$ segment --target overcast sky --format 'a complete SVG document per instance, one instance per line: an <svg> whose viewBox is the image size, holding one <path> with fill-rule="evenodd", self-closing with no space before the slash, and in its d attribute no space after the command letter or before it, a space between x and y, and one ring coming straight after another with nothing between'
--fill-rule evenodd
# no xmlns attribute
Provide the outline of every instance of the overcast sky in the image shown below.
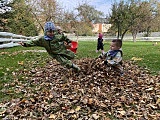
<svg viewBox="0 0 160 120"><path fill-rule="evenodd" d="M111 8L111 6L115 1L117 2L120 0L57 0L64 9L65 7L65 9L70 11L77 7L79 5L84 4L82 3L87 3L95 8L96 10L101 11L106 15L107 14L108 14Z"/></svg>

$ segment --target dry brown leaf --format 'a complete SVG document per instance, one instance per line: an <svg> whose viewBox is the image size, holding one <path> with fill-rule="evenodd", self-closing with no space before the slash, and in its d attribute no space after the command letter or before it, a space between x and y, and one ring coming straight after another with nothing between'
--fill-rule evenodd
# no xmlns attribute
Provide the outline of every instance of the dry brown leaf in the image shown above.
<svg viewBox="0 0 160 120"><path fill-rule="evenodd" d="M49 119L55 119L57 117L53 114L52 113L49 117Z"/></svg>
<svg viewBox="0 0 160 120"><path fill-rule="evenodd" d="M49 59L45 67L33 66L30 62L30 70L28 69L14 71L13 76L14 80L10 83L5 83L4 86L8 89L4 89L0 90L5 94L13 95L14 94L23 93L22 98L14 99L4 103L6 111L2 111L4 119L19 119L23 118L30 119L31 115L35 119L43 119L47 118L52 119L60 119L64 120L73 119L81 120L86 119L101 119L105 120L111 116L116 119L127 119L131 120L138 119L158 119L160 116L158 112L160 100L159 99L159 90L160 76L151 76L147 69L141 68L134 64L130 61L126 61L123 65L125 74L122 76L111 67L107 67L103 65L101 60L97 60L89 58L85 58L73 62L79 65L82 71L78 74L71 69L67 69L60 65L57 61ZM22 76L20 80L18 77L18 75ZM25 68L27 68L26 65L28 64L24 64ZM35 65L36 62L32 63Z"/></svg>
<svg viewBox="0 0 160 120"><path fill-rule="evenodd" d="M77 106L75 110L76 111L78 111L82 108L79 106Z"/></svg>

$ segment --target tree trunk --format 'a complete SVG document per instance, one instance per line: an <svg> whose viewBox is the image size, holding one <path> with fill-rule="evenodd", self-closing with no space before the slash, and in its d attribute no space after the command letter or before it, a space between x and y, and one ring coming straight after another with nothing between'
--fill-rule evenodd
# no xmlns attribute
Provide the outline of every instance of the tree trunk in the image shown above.
<svg viewBox="0 0 160 120"><path fill-rule="evenodd" d="M121 40L123 40L124 36L128 30L127 28L123 33L121 37Z"/></svg>
<svg viewBox="0 0 160 120"><path fill-rule="evenodd" d="M147 37L149 37L151 33L150 31L151 27L150 25L148 28L147 26Z"/></svg>
<svg viewBox="0 0 160 120"><path fill-rule="evenodd" d="M117 39L119 39L120 35L120 24L118 22L118 32Z"/></svg>
<svg viewBox="0 0 160 120"><path fill-rule="evenodd" d="M132 31L133 42L136 42L136 38L137 32L135 30L133 33Z"/></svg>

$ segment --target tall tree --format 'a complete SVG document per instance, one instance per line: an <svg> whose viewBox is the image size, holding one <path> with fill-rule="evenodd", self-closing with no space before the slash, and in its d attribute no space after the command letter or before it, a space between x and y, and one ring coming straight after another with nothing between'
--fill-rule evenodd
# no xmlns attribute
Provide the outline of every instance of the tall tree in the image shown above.
<svg viewBox="0 0 160 120"><path fill-rule="evenodd" d="M28 5L30 5L30 12L32 12L32 14L33 14L36 21L37 24L38 22L37 26L44 31L44 30L43 26L46 21L50 21L51 20L55 23L59 22L61 20L62 14L61 15L62 11L62 10L59 6L56 0L37 0L39 1L35 0L28 0Z"/></svg>
<svg viewBox="0 0 160 120"><path fill-rule="evenodd" d="M10 28L10 30L9 31L14 33L28 36L33 36L37 35L37 29L35 25L34 24L34 20L32 14L29 14L31 13L27 10L29 9L27 5L26 4L25 0L14 0L12 7L13 8L12 12L12 16L8 19L8 25Z"/></svg>
<svg viewBox="0 0 160 120"><path fill-rule="evenodd" d="M8 2L8 0L0 0L0 31L8 31L8 27L7 26L8 20L6 20L10 17L11 7L12 2Z"/></svg>
<svg viewBox="0 0 160 120"><path fill-rule="evenodd" d="M149 30L147 32L148 34L146 35L148 35L150 31L151 30L147 28L149 28L151 27L151 22L153 18L152 14L152 10L153 11L151 6L149 2L143 1L141 2L137 5L138 4L134 3L137 9L133 9L135 8L134 6L131 10L134 14L131 16L135 15L138 17L132 22L134 22L132 26L130 28L131 33L132 33L134 43L136 41L136 37L137 33L141 31L145 31L147 29Z"/></svg>
<svg viewBox="0 0 160 120"><path fill-rule="evenodd" d="M129 29L128 26L128 22L129 22L131 15L130 17L129 9L129 5L124 3L124 1L122 1L118 4L119 3L115 3L112 5L110 17L110 23L112 24L112 28L116 28L115 32L116 30L118 34L117 33L117 38L120 38L120 36L122 40L124 35Z"/></svg>
<svg viewBox="0 0 160 120"><path fill-rule="evenodd" d="M92 25L93 23L101 21L102 16L103 18L103 14L102 12L97 10L92 6L91 6L86 3L83 4L78 6L76 9L78 12L78 16L77 14L79 21L81 21L80 25L84 27L81 29L81 27L78 27L80 32L78 33L82 33L83 31L83 35L87 35L87 30L88 32L89 35L92 31L93 25ZM86 30L84 30L85 28Z"/></svg>
<svg viewBox="0 0 160 120"><path fill-rule="evenodd" d="M152 27L150 27L151 31L156 31L154 32L160 31L160 1L158 0L150 0L150 3L153 11L152 12L152 18L151 25L150 26Z"/></svg>
<svg viewBox="0 0 160 120"><path fill-rule="evenodd" d="M78 21L77 20L77 16L73 11L69 12L70 11L64 11L63 15L57 24L62 27L64 31L69 32L74 32L77 26Z"/></svg>
<svg viewBox="0 0 160 120"><path fill-rule="evenodd" d="M140 31L142 28L143 22L146 22L147 19L149 22L151 16L148 11L150 11L150 8L148 2L144 2L139 0L129 0L125 3L124 1L120 1L119 5L118 3L113 4L112 9L112 13L110 15L110 22L114 27L111 28L117 28L117 32L118 32L117 38L121 38L123 41L123 38L127 31L132 31L133 35L133 39L137 38L135 36L139 30ZM145 7L147 8L144 8Z"/></svg>
<svg viewBox="0 0 160 120"><path fill-rule="evenodd" d="M80 5L76 8L78 11L78 16L80 17L81 21L88 22L94 22L92 23L100 21L100 18L102 18L103 14L102 12L97 10L92 6L91 6L86 3L85 3L81 5Z"/></svg>

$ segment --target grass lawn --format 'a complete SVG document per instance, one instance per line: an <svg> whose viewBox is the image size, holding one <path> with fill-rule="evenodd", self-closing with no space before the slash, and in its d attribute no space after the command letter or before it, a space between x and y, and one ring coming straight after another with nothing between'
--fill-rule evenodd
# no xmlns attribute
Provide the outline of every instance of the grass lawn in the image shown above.
<svg viewBox="0 0 160 120"><path fill-rule="evenodd" d="M51 59L46 52L24 52L24 50L44 50L43 48L37 47L32 47L28 48L22 47L13 47L15 48L5 49L0 49L0 92L4 87L8 88L8 90L10 86L4 86L4 83L11 82L12 82L14 71L20 71L26 69L30 69L30 66L40 66L40 67L45 65L47 61ZM144 67L148 69L154 74L158 74L160 71L160 41L156 46L152 46L153 42L134 42L136 43L125 41L122 48L123 50L123 59L126 60L130 60L134 57L135 57L136 63L139 65ZM95 52L96 48L96 41L79 41L79 44L76 59L86 58L88 57L93 58L97 57L100 53L101 52L97 53ZM109 48L110 41L106 41L104 47L104 48L106 52ZM6 95L0 94L0 101L10 98L8 97ZM18 76L16 77L20 79L24 77L25 76ZM137 58L141 58L142 60L136 60L137 59ZM10 90L13 91L15 90Z"/></svg>

